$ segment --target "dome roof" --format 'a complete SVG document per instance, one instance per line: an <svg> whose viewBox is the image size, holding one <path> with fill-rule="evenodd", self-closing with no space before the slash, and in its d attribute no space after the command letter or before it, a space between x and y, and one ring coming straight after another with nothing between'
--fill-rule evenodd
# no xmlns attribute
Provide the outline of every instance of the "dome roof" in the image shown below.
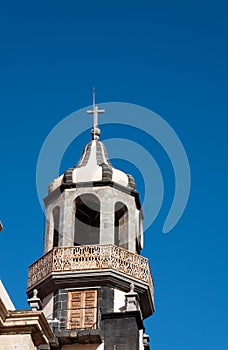
<svg viewBox="0 0 228 350"><path fill-rule="evenodd" d="M51 192L63 184L70 185L89 182L105 182L110 181L127 188L135 190L135 183L134 179L131 175L127 174L120 170L114 168L110 162L107 153L106 149L103 143L98 140L91 140L85 147L80 160L77 165L72 168L70 168L62 175L51 183L49 187L49 192Z"/></svg>
<svg viewBox="0 0 228 350"><path fill-rule="evenodd" d="M85 147L80 160L77 165L72 168L70 168L62 175L51 183L48 189L49 193L61 186L70 187L74 187L78 184L92 183L93 186L106 183L114 183L126 189L135 190L135 182L133 177L113 167L108 158L106 149L103 143L99 141L100 131L98 124L98 114L106 112L103 110L99 110L98 106L95 103L95 92L93 89L93 109L86 112L89 114L93 114L93 127L91 131L92 137L92 141L88 143Z"/></svg>

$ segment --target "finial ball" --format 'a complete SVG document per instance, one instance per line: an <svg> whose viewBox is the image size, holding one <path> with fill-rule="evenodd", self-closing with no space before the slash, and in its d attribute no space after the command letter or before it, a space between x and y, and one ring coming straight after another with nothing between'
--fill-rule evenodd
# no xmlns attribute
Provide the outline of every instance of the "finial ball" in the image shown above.
<svg viewBox="0 0 228 350"><path fill-rule="evenodd" d="M37 298L38 292L37 288L36 290L35 288L33 291L33 298Z"/></svg>
<svg viewBox="0 0 228 350"><path fill-rule="evenodd" d="M135 287L133 282L132 284L131 282L130 287L130 292L134 292L134 287Z"/></svg>
<svg viewBox="0 0 228 350"><path fill-rule="evenodd" d="M101 133L100 129L97 127L93 128L92 128L91 132L93 140L99 140L99 137Z"/></svg>

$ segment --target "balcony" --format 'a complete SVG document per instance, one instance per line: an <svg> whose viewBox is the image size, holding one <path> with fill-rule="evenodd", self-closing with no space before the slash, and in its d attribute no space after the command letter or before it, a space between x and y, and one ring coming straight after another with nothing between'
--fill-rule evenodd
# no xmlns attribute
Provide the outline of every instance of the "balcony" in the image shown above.
<svg viewBox="0 0 228 350"><path fill-rule="evenodd" d="M147 284L150 288L152 299L153 297L153 284L150 271L149 260L146 258L119 247L112 245L86 245L88 246L58 247L54 248L30 266L28 276L28 289L30 289L54 272L72 272L93 270L100 271L105 270L113 270L131 277Z"/></svg>

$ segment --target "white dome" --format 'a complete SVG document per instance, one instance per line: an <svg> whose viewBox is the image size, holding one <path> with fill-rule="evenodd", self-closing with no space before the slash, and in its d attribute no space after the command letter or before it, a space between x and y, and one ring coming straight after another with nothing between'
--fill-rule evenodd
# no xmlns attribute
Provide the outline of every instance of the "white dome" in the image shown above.
<svg viewBox="0 0 228 350"><path fill-rule="evenodd" d="M64 175L62 175L51 183L49 187L49 192L54 190L59 187L63 184L75 184L89 182L98 182L111 181L111 182L131 189L135 189L135 184L134 180L132 176L127 174L120 170L113 168L109 160L106 149L103 143L97 140L93 140L87 144L84 150L80 160L76 166L67 170Z"/></svg>

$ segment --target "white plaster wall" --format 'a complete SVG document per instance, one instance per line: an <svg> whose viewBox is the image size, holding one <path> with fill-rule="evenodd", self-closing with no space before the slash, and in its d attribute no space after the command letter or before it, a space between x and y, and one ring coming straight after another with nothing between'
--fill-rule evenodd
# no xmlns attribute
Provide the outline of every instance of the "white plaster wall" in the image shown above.
<svg viewBox="0 0 228 350"><path fill-rule="evenodd" d="M114 312L119 312L123 310L123 307L125 310L125 294L124 292L117 289L114 289Z"/></svg>
<svg viewBox="0 0 228 350"><path fill-rule="evenodd" d="M66 345L61 348L63 350L102 350L104 349L104 345L103 343L101 344L76 344Z"/></svg>
<svg viewBox="0 0 228 350"><path fill-rule="evenodd" d="M15 310L15 308L5 288L0 279L0 297L6 308L6 309L11 310Z"/></svg>
<svg viewBox="0 0 228 350"><path fill-rule="evenodd" d="M3 350L33 350L37 349L34 345L31 338L31 335L13 335L9 334L7 335L1 335L0 338L0 349Z"/></svg>
<svg viewBox="0 0 228 350"><path fill-rule="evenodd" d="M140 330L139 333L139 350L144 350L143 339L143 330Z"/></svg>
<svg viewBox="0 0 228 350"><path fill-rule="evenodd" d="M49 294L51 295L46 296L43 300L43 310L42 310L47 319L52 319L53 309L53 293Z"/></svg>

